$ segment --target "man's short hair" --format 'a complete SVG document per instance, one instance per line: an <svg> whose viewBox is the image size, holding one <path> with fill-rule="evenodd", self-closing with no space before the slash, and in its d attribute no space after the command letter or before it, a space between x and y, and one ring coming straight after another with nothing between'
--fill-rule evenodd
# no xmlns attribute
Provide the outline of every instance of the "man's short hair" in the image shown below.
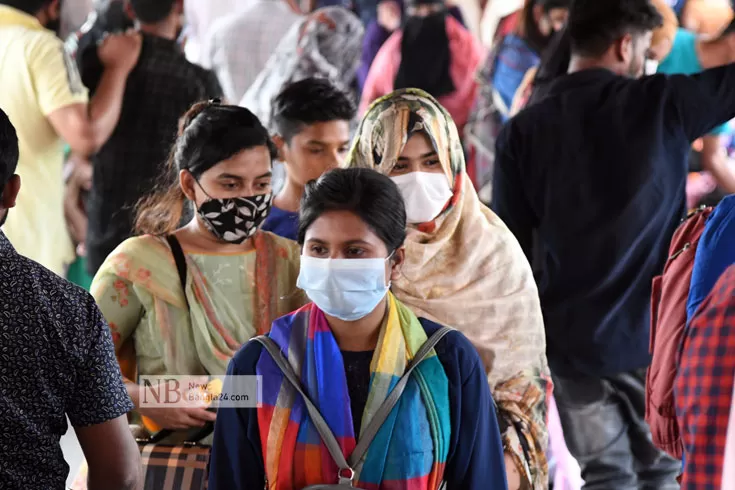
<svg viewBox="0 0 735 490"><path fill-rule="evenodd" d="M37 13L46 5L53 0L0 0L0 5L8 6L32 15Z"/></svg>
<svg viewBox="0 0 735 490"><path fill-rule="evenodd" d="M5 112L0 109L0 194L10 178L15 174L19 157L19 145L16 131L14 127Z"/></svg>
<svg viewBox="0 0 735 490"><path fill-rule="evenodd" d="M627 34L641 34L661 26L663 21L662 17L649 0L575 0L571 6L567 28L571 41L572 52L584 56L595 57L603 55L608 48L618 39Z"/></svg>
<svg viewBox="0 0 735 490"><path fill-rule="evenodd" d="M148 24L154 24L162 21L172 12L176 0L129 0L136 17L141 23Z"/></svg>
<svg viewBox="0 0 735 490"><path fill-rule="evenodd" d="M277 134L288 141L306 126L321 122L340 121L350 121L355 117L356 107L350 96L326 79L320 78L309 78L287 85L274 100L272 123Z"/></svg>

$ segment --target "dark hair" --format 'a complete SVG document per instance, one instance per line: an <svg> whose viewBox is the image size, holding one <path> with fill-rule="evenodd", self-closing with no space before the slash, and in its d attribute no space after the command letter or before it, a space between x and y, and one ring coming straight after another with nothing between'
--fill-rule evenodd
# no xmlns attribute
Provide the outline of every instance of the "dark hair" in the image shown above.
<svg viewBox="0 0 735 490"><path fill-rule="evenodd" d="M662 16L649 0L575 0L570 10L568 26L572 52L583 56L594 57L601 56L618 39L627 34L641 34L661 26L663 22Z"/></svg>
<svg viewBox="0 0 735 490"><path fill-rule="evenodd" d="M327 79L311 77L285 86L273 101L272 122L275 132L288 141L306 126L320 122L339 121L350 121L355 117L356 107L349 95L340 89Z"/></svg>
<svg viewBox="0 0 735 490"><path fill-rule="evenodd" d="M29 14L34 15L39 12L42 8L51 2L53 0L0 0L0 5L3 5L11 7Z"/></svg>
<svg viewBox="0 0 735 490"><path fill-rule="evenodd" d="M317 180L309 182L306 186L301 203L298 236L298 243L304 245L306 232L316 219L327 211L349 211L360 217L385 244L390 254L404 243L406 236L406 215L404 202L397 186L390 178L371 169L361 168L350 168L348 169L334 169L324 174Z"/></svg>
<svg viewBox="0 0 735 490"><path fill-rule="evenodd" d="M19 145L16 130L5 112L0 109L0 196L8 181L15 173L19 157Z"/></svg>
<svg viewBox="0 0 735 490"><path fill-rule="evenodd" d="M521 16L521 20L518 27L518 32L520 36L526 39L535 50L543 52L549 39L542 35L538 27L534 14L534 7L541 6L544 12L547 13L554 9L569 9L573 0L526 0Z"/></svg>
<svg viewBox="0 0 735 490"><path fill-rule="evenodd" d="M553 36L549 44L542 57L532 84L531 94L526 105L529 106L544 98L547 94L552 82L559 77L565 75L568 71L571 58L571 42L569 36L568 30L564 28Z"/></svg>
<svg viewBox="0 0 735 490"><path fill-rule="evenodd" d="M184 116L178 137L172 149L158 188L154 194L142 200L138 205L136 224L136 231L142 234L164 235L172 233L177 227L181 219L186 198L179 184L179 172L186 169L197 179L205 172L220 162L229 158L244 150L260 146L266 146L273 160L276 156L277 151L266 130L256 116L250 110L237 106L221 105L218 100L194 104Z"/></svg>
<svg viewBox="0 0 735 490"><path fill-rule="evenodd" d="M135 13L136 18L142 23L147 24L154 24L163 20L171 14L176 0L130 0L131 7Z"/></svg>

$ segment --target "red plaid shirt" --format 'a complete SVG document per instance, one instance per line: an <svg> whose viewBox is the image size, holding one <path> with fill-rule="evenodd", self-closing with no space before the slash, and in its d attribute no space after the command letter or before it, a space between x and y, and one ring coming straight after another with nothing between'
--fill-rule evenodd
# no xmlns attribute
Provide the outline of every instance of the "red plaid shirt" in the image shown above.
<svg viewBox="0 0 735 490"><path fill-rule="evenodd" d="M681 489L686 490L720 490L727 433L735 375L735 264L722 276L691 322L687 337L684 342L682 358L675 385L677 413L685 452L685 464Z"/></svg>

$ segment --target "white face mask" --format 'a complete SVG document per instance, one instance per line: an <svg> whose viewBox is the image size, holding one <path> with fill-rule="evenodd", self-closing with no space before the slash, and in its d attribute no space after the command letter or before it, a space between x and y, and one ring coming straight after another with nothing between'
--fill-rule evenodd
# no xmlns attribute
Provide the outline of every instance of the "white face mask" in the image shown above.
<svg viewBox="0 0 735 490"><path fill-rule="evenodd" d="M305 291L310 300L325 313L345 321L356 321L370 314L385 297L390 287L390 283L386 284L386 261L391 258L355 259L324 259L302 255L297 283L297 287Z"/></svg>
<svg viewBox="0 0 735 490"><path fill-rule="evenodd" d="M644 75L648 76L650 75L654 75L657 73L658 65L659 67L659 62L655 60L651 60L649 59L645 61L644 70Z"/></svg>
<svg viewBox="0 0 735 490"><path fill-rule="evenodd" d="M390 177L398 187L405 202L408 224L416 224L430 222L440 214L453 194L448 181L444 173L412 172L401 176Z"/></svg>

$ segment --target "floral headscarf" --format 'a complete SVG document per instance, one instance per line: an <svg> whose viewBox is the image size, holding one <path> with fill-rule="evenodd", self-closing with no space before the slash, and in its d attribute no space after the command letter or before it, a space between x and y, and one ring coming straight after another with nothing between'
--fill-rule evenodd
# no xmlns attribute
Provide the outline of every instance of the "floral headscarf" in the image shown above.
<svg viewBox="0 0 735 490"><path fill-rule="evenodd" d="M363 119L345 166L371 168L389 176L411 133L421 130L429 137L453 190L453 196L446 208L433 222L410 229L406 242L406 255L401 277L392 284L393 293L418 315L458 329L474 344L484 362L493 395L507 428L503 436L506 449L514 456L520 472L534 489L545 488L547 478L545 410L545 398L551 386L545 352L545 336L539 297L530 266L518 242L502 221L480 202L466 173L464 157L457 129L447 111L431 96L417 88L397 91L374 102Z"/></svg>
<svg viewBox="0 0 735 490"><path fill-rule="evenodd" d="M326 78L344 90L350 91L355 83L357 70L359 66L364 28L359 18L348 10L341 7L334 6L319 9L294 26L282 40L264 68L244 97L240 105L249 109L259 118L266 128L271 129L271 109L273 100L286 85L310 77L319 77Z"/></svg>

